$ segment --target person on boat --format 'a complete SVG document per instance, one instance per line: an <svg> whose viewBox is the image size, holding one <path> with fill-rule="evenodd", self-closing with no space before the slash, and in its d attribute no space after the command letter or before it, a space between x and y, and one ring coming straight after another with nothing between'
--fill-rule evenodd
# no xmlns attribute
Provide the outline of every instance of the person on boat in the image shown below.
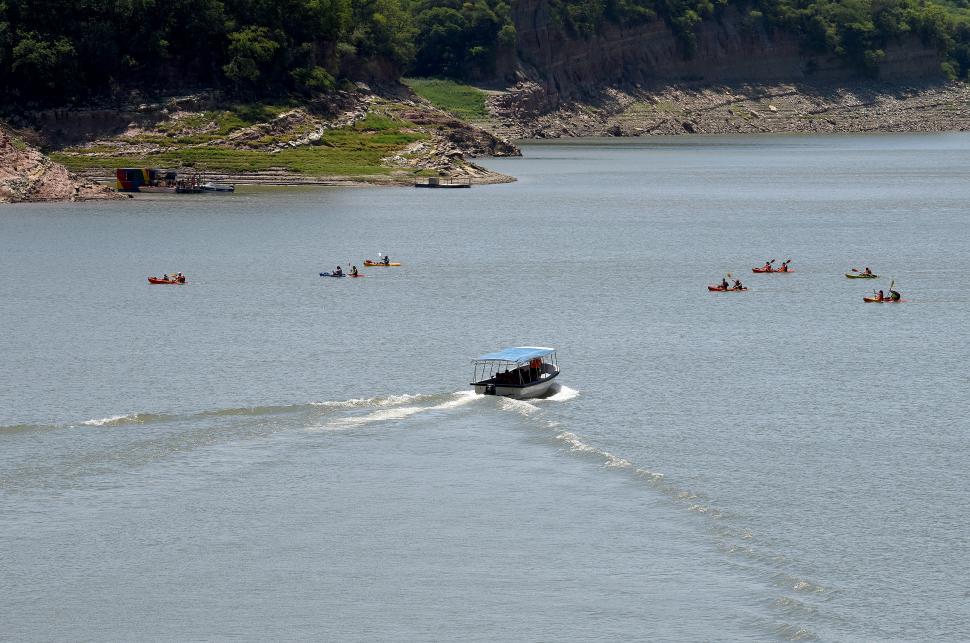
<svg viewBox="0 0 970 643"><path fill-rule="evenodd" d="M169 281L169 276L165 273L162 278L163 280L168 281Z"/></svg>
<svg viewBox="0 0 970 643"><path fill-rule="evenodd" d="M876 300L880 302L885 300L884 299L884 292L880 289L877 293Z"/></svg>
<svg viewBox="0 0 970 643"><path fill-rule="evenodd" d="M389 266L390 262L389 255L385 255L383 259L383 262L385 266Z"/></svg>
<svg viewBox="0 0 970 643"><path fill-rule="evenodd" d="M901 294L897 291L892 289L889 290L890 295L890 299L894 302L898 302L901 298Z"/></svg>
<svg viewBox="0 0 970 643"><path fill-rule="evenodd" d="M870 268L869 267L865 267L863 275L871 276L873 274Z"/></svg>
<svg viewBox="0 0 970 643"><path fill-rule="evenodd" d="M786 260L788 261L783 262L779 269L779 272L787 272L788 270L788 265L790 262L790 260Z"/></svg>
<svg viewBox="0 0 970 643"><path fill-rule="evenodd" d="M179 272L178 271L176 280L180 283L185 283L186 279L183 273Z"/></svg>
<svg viewBox="0 0 970 643"><path fill-rule="evenodd" d="M357 265L353 265L350 272L351 276L352 276L356 277L358 274L358 268L355 266Z"/></svg>
<svg viewBox="0 0 970 643"><path fill-rule="evenodd" d="M772 270L771 262L767 260L763 268L764 272L771 272Z"/></svg>
<svg viewBox="0 0 970 643"><path fill-rule="evenodd" d="M741 280L739 279L735 279L733 288L736 290L743 290L743 286Z"/></svg>
<svg viewBox="0 0 970 643"><path fill-rule="evenodd" d="M721 289L726 290L730 289L729 288L729 284L726 278L722 278L722 281L720 285Z"/></svg>
<svg viewBox="0 0 970 643"><path fill-rule="evenodd" d="M335 276L343 276L343 272L341 266L338 265L334 271L333 274Z"/></svg>

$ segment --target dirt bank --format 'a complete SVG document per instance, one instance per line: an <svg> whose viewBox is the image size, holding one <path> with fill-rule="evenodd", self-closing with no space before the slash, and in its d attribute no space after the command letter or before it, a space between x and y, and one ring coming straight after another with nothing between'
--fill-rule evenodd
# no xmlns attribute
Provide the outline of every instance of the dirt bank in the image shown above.
<svg viewBox="0 0 970 643"><path fill-rule="evenodd" d="M963 83L892 84L871 81L846 84L773 83L769 84L686 84L606 89L593 92L585 99L562 103L558 109L547 111L542 106L549 104L541 85L525 82L510 91L492 94L488 103L491 120L486 127L496 135L513 139L601 136L630 136L700 134L893 132L925 132L970 131L970 85Z"/></svg>

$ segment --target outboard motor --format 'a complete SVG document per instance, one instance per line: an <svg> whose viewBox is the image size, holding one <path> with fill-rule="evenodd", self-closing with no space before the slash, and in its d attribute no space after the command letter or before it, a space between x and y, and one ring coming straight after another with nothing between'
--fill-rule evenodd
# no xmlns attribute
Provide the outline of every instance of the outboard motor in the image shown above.
<svg viewBox="0 0 970 643"><path fill-rule="evenodd" d="M496 385L494 384L487 384L485 387L484 394L487 395L496 395Z"/></svg>

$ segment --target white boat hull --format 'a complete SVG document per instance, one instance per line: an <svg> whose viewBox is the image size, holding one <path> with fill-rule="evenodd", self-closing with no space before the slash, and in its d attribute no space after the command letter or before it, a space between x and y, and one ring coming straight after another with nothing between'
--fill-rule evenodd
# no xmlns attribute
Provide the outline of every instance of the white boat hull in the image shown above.
<svg viewBox="0 0 970 643"><path fill-rule="evenodd" d="M540 397L548 393L550 389L557 381L558 372L551 376L524 386L506 386L491 384L486 382L473 384L474 390L476 394L491 395L516 399L526 399Z"/></svg>

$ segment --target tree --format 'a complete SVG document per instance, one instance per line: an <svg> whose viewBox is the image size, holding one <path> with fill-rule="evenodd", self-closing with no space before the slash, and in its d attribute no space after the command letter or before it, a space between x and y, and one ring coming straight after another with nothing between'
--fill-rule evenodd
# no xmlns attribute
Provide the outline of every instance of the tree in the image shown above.
<svg viewBox="0 0 970 643"><path fill-rule="evenodd" d="M223 67L226 77L241 88L254 88L263 76L274 56L280 47L280 43L270 37L269 28L257 26L249 26L229 34L229 46L228 50L230 57L229 63Z"/></svg>

